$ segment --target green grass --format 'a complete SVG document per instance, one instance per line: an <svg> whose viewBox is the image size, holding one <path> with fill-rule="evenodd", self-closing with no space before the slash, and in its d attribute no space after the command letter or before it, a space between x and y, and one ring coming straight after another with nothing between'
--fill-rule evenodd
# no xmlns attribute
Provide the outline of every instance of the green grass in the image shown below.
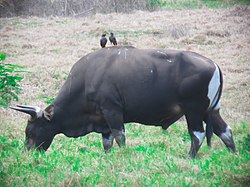
<svg viewBox="0 0 250 187"><path fill-rule="evenodd" d="M248 128L246 123L235 125L234 134L238 151L238 155L231 153L222 145L217 137L213 136L213 148L208 148L204 143L199 152L197 159L192 160L186 157L190 144L190 140L185 124L176 124L170 127L168 131L163 131L157 127L153 127L126 124L127 138L127 147L120 149L116 144L109 154L105 154L102 147L101 139L101 135L93 133L81 138L73 139L67 138L62 135L56 137L48 151L41 153L34 151L26 151L23 146L23 132L12 131L8 124L3 121L2 126L4 129L0 137L0 153L1 157L0 166L0 186L248 186L250 177L250 149L249 141L250 137Z"/></svg>
<svg viewBox="0 0 250 187"><path fill-rule="evenodd" d="M176 1L163 1L161 6L166 9L169 10L174 10L193 9L198 9L203 7L212 8L226 8L231 7L235 5L250 5L250 1L248 0L232 0L228 1L222 0L178 0Z"/></svg>

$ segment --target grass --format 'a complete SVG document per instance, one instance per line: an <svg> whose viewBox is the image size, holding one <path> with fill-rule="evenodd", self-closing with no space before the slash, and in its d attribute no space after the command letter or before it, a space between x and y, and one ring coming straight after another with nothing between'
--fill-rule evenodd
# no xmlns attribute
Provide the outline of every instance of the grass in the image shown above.
<svg viewBox="0 0 250 187"><path fill-rule="evenodd" d="M187 132L186 125L178 124L171 126L169 130L164 132L160 128L129 124L126 125L127 135L127 147L119 149L116 144L109 154L104 153L101 142L101 136L98 134L90 134L84 137L73 139L67 138L62 135L57 136L48 151L40 153L35 151L26 151L23 146L23 139L22 135L18 133L19 138L10 131L6 129L0 137L0 153L1 157L0 166L0 186L108 186L222 186L246 186L249 184L250 172L249 132L246 131L246 123L241 123L234 129L238 151L238 155L235 155L227 150L220 142L218 138L213 137L213 148L208 148L204 143L198 154L198 158L194 160L187 158L186 154L189 148L190 140Z"/></svg>
<svg viewBox="0 0 250 187"><path fill-rule="evenodd" d="M235 5L250 5L250 1L248 0L227 0L229 1L221 0L182 0L172 1L165 0L167 1L163 1L161 6L165 9L168 10L179 10L198 9L204 7L215 9L220 8L226 8L231 7Z"/></svg>

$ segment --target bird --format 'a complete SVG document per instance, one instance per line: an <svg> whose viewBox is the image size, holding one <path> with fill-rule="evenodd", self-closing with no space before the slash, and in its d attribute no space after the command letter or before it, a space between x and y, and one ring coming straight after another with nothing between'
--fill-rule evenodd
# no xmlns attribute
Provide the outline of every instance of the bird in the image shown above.
<svg viewBox="0 0 250 187"><path fill-rule="evenodd" d="M103 33L100 40L100 44L102 48L105 48L107 42L106 35L107 34Z"/></svg>
<svg viewBox="0 0 250 187"><path fill-rule="evenodd" d="M110 44L117 45L117 42L115 37L113 33L111 31L109 39L109 41L112 43Z"/></svg>

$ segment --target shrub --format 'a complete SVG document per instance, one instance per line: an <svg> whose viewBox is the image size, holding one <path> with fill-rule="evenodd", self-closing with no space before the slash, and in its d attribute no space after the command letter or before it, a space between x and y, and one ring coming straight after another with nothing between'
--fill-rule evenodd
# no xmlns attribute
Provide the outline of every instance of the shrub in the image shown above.
<svg viewBox="0 0 250 187"><path fill-rule="evenodd" d="M21 89L21 87L19 83L23 78L19 75L20 72L24 72L23 69L23 67L15 64L11 64L5 63L6 55L7 54L1 53L0 54L0 107L7 107L12 100L18 100L18 94L20 93Z"/></svg>
<svg viewBox="0 0 250 187"><path fill-rule="evenodd" d="M161 7L161 0L148 0L147 2L147 6L149 10L154 10Z"/></svg>

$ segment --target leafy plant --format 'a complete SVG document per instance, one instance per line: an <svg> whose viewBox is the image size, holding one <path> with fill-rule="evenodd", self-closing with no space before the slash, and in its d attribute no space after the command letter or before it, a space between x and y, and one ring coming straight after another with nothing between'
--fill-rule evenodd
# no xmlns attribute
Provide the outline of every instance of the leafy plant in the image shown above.
<svg viewBox="0 0 250 187"><path fill-rule="evenodd" d="M55 98L55 97L42 96L43 99L47 99L43 102L47 104L48 104L48 105L52 103Z"/></svg>
<svg viewBox="0 0 250 187"><path fill-rule="evenodd" d="M161 0L147 0L147 5L150 10L155 10L157 8L161 7Z"/></svg>
<svg viewBox="0 0 250 187"><path fill-rule="evenodd" d="M15 64L11 64L5 63L6 55L7 54L1 53L0 54L0 107L7 107L12 100L18 100L18 94L20 93L21 89L21 87L19 83L23 78L19 73L22 72L24 72L23 67Z"/></svg>

